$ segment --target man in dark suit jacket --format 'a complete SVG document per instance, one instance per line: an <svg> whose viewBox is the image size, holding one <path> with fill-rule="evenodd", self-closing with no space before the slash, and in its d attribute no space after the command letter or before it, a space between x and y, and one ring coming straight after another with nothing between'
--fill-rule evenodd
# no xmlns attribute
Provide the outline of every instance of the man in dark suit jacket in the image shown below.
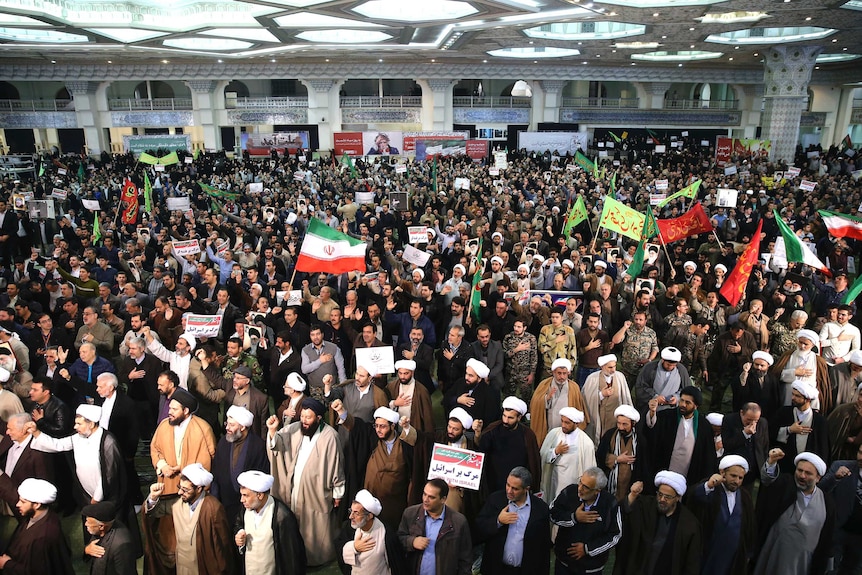
<svg viewBox="0 0 862 575"><path fill-rule="evenodd" d="M128 395L135 403L140 434L147 439L151 438L155 430L155 424L159 410L160 395L158 389L158 376L164 370L162 361L157 357L147 352L145 340L141 339L133 339L128 344L129 354L119 362L117 372L118 381L128 390Z"/></svg>
<svg viewBox="0 0 862 575"><path fill-rule="evenodd" d="M18 227L18 217L12 210L8 209L8 203L4 199L0 201L0 261L7 266L12 264L12 257L15 251Z"/></svg>
<svg viewBox="0 0 862 575"><path fill-rule="evenodd" d="M132 504L137 505L144 501L140 491L140 483L135 469L134 458L137 451L140 436L137 415L137 408L134 400L118 389L119 382L117 376L112 373L103 373L98 376L96 382L96 390L101 399L103 419L106 411L110 411L105 428L114 435L124 461L128 482L129 497Z"/></svg>
<svg viewBox="0 0 862 575"><path fill-rule="evenodd" d="M840 460L834 461L826 475L820 480L818 487L832 496L836 505L835 524L837 528L836 535L836 546L840 546L841 550L840 556L836 556L836 565L839 573L857 573L862 566L862 534L859 527L862 523L862 503L859 499L858 492L862 483L862 445L857 451L856 460Z"/></svg>
<svg viewBox="0 0 862 575"><path fill-rule="evenodd" d="M283 388L289 373L301 373L301 357L300 348L295 347L293 339L287 331L277 332L273 348L262 349L258 346L258 356L264 369L268 395L272 397L276 406L280 405L286 398Z"/></svg>
<svg viewBox="0 0 862 575"><path fill-rule="evenodd" d="M743 405L741 410L737 413L728 414L723 420L721 435L725 455L739 455L746 459L749 469L743 482L743 487L751 493L755 479L759 478L760 470L767 458L767 453L769 446L769 426L767 421L762 415L761 407L756 403L751 402Z"/></svg>
<svg viewBox="0 0 862 575"><path fill-rule="evenodd" d="M85 548L86 559L91 562L90 573L94 575L128 575L136 573L136 565L137 545L132 538L138 536L136 531L134 536L124 524L115 521L118 517L117 508L115 504L109 501L105 501L85 506L82 510L82 514L85 520L85 528L94 540L98 540L98 548L102 549L103 555L90 555Z"/></svg>
<svg viewBox="0 0 862 575"><path fill-rule="evenodd" d="M21 483L28 478L43 479L53 483L53 468L49 454L31 449L30 445L31 437L23 427L33 419L28 413L11 415L7 424L6 434L0 441L0 472L0 500L6 502L13 511L17 513L16 504L19 498L17 490Z"/></svg>
<svg viewBox="0 0 862 575"><path fill-rule="evenodd" d="M463 327L454 326L448 330L447 339L442 344L437 353L438 365L437 371L440 389L445 393L451 387L463 379L467 361L473 357L473 350L464 338L465 332Z"/></svg>
<svg viewBox="0 0 862 575"><path fill-rule="evenodd" d="M483 572L507 574L550 573L550 512L547 504L531 493L532 476L525 467L515 467L507 478L505 489L490 494L476 520L476 531L478 540L485 543L482 565ZM526 514L526 524L521 537L518 541L520 553L514 557L504 552L510 529L522 522Z"/></svg>
<svg viewBox="0 0 862 575"><path fill-rule="evenodd" d="M476 329L477 340L470 345L473 351L473 357L477 358L489 368L490 372L487 379L488 383L498 391L502 390L504 381L503 374L505 360L501 342L497 341L491 339L491 332L487 325L482 324Z"/></svg>

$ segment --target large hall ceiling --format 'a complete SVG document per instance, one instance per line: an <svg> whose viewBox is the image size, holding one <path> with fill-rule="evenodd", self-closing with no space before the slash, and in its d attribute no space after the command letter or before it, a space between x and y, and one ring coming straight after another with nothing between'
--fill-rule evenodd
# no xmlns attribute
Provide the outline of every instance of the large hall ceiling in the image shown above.
<svg viewBox="0 0 862 575"><path fill-rule="evenodd" d="M816 45L822 48L818 66L825 72L852 71L851 77L862 75L862 0L610 0L590 2L586 0L222 0L0 0L0 65L205 63L356 63L481 65L486 63L543 65L688 67L762 70L762 52L796 34L801 36L789 45ZM687 60L687 55L705 59Z"/></svg>

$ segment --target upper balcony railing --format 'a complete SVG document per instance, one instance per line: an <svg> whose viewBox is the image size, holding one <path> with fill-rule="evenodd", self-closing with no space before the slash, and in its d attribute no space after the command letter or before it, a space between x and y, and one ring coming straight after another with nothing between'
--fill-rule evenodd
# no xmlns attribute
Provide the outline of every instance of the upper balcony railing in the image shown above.
<svg viewBox="0 0 862 575"><path fill-rule="evenodd" d="M468 108L531 108L531 97L513 97L469 96L457 96L453 98L453 107Z"/></svg>
<svg viewBox="0 0 862 575"><path fill-rule="evenodd" d="M340 108L422 108L422 96L352 96L350 97L340 97Z"/></svg>
<svg viewBox="0 0 862 575"><path fill-rule="evenodd" d="M575 98L562 98L562 107L567 108L589 108L593 107L608 108L639 108L639 98L609 98L587 97L577 97Z"/></svg>
<svg viewBox="0 0 862 575"><path fill-rule="evenodd" d="M27 112L66 111L75 111L74 100L68 99L40 100L11 100L5 99L0 101L0 111Z"/></svg>
<svg viewBox="0 0 862 575"><path fill-rule="evenodd" d="M295 108L308 108L308 97L239 97L235 99L226 98L226 108L231 109L272 109Z"/></svg>
<svg viewBox="0 0 862 575"><path fill-rule="evenodd" d="M722 110L737 110L739 105L739 100L701 100L697 99L691 100L686 99L684 100L676 99L678 100L666 100L664 104L664 108L669 109L675 109L692 110L699 109Z"/></svg>
<svg viewBox="0 0 862 575"><path fill-rule="evenodd" d="M114 111L151 111L174 110L192 110L192 98L156 98L154 99L110 99L108 102L109 110Z"/></svg>

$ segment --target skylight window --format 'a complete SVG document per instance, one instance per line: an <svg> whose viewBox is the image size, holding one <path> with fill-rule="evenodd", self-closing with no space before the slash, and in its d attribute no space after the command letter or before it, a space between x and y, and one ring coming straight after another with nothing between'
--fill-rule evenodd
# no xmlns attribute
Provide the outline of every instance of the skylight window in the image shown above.
<svg viewBox="0 0 862 575"><path fill-rule="evenodd" d="M224 37L257 42L280 42L275 36L267 30L259 28L217 28L211 30L201 31L200 35Z"/></svg>
<svg viewBox="0 0 862 575"><path fill-rule="evenodd" d="M253 43L236 40L228 39L192 38L180 38L178 39L169 39L164 41L163 44L169 47L190 50L217 51L240 50L252 47Z"/></svg>
<svg viewBox="0 0 862 575"><path fill-rule="evenodd" d="M296 36L299 38L310 42L323 43L337 43L341 44L362 43L370 43L379 42L390 39L393 36L377 31L371 31L343 29L334 29L332 30L322 30L306 31Z"/></svg>
<svg viewBox="0 0 862 575"><path fill-rule="evenodd" d="M23 42L56 43L73 43L88 42L89 38L86 36L57 31L10 28L0 27L0 39L5 39Z"/></svg>
<svg viewBox="0 0 862 575"><path fill-rule="evenodd" d="M618 22L563 22L542 25L524 30L524 34L532 38L551 40L592 40L613 39L641 35L646 32L646 25Z"/></svg>
<svg viewBox="0 0 862 575"><path fill-rule="evenodd" d="M639 54L632 54L631 57L634 60L654 62L676 62L706 60L719 58L724 54L720 52L702 51L657 51Z"/></svg>
<svg viewBox="0 0 862 575"><path fill-rule="evenodd" d="M574 49L551 47L525 47L521 48L505 48L486 52L491 56L511 58L535 59L546 58L558 58L570 56L575 56L580 54L579 50Z"/></svg>
<svg viewBox="0 0 862 575"><path fill-rule="evenodd" d="M308 12L301 12L275 18L274 20L280 27L301 29L315 27L380 27L374 23L359 20L355 20Z"/></svg>
<svg viewBox="0 0 862 575"><path fill-rule="evenodd" d="M710 35L706 38L707 42L729 45L743 45L786 43L815 40L825 38L838 30L826 28L809 26L801 26L799 27L762 27L746 29Z"/></svg>
<svg viewBox="0 0 862 575"><path fill-rule="evenodd" d="M151 39L166 35L166 33L152 30L145 30L130 28L91 28L87 30L112 39L122 43L132 43Z"/></svg>
<svg viewBox="0 0 862 575"><path fill-rule="evenodd" d="M748 11L735 11L737 12L717 13L711 13L694 19L699 21L703 24L727 24L749 22L756 22L764 18L770 17L766 12Z"/></svg>
<svg viewBox="0 0 862 575"><path fill-rule="evenodd" d="M832 54L821 54L816 58L816 63L820 64L841 62L853 60L860 58L862 55L858 54L838 53L834 53Z"/></svg>
<svg viewBox="0 0 862 575"><path fill-rule="evenodd" d="M456 0L371 0L356 7L352 10L369 18L385 20L412 22L425 22L430 21L453 20L476 14L478 10L469 3Z"/></svg>

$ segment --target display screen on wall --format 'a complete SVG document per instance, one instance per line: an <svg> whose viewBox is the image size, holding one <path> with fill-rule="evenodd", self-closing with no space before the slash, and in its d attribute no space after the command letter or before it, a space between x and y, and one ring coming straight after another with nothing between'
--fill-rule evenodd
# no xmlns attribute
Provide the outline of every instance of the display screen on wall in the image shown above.
<svg viewBox="0 0 862 575"><path fill-rule="evenodd" d="M298 149L309 149L309 133L306 131L297 131L295 132L259 133L243 133L241 136L241 149L248 151L249 155L269 156L274 148L281 154L288 153L292 153Z"/></svg>

